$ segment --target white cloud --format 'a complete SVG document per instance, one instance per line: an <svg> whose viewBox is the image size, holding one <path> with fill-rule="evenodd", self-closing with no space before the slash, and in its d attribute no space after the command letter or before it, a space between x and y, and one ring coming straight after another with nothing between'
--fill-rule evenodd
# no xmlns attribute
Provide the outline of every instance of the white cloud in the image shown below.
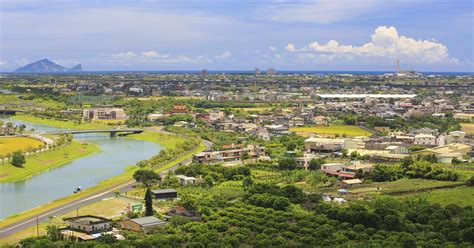
<svg viewBox="0 0 474 248"><path fill-rule="evenodd" d="M457 62L457 59L449 57L448 50L444 44L431 40L421 40L399 35L395 27L379 26L371 36L371 41L360 46L348 45L343 45L334 40L330 40L325 44L321 44L316 41L312 43L306 48L296 49L292 43L288 43L285 51L292 52L317 53L332 55L331 59L337 58L360 57L400 58L410 62L419 63L426 63L451 62L449 63Z"/></svg>
<svg viewBox="0 0 474 248"><path fill-rule="evenodd" d="M142 54L141 52L142 57L147 58L166 58L170 56L166 54L160 54L159 52L151 50L151 51L142 52Z"/></svg>
<svg viewBox="0 0 474 248"><path fill-rule="evenodd" d="M8 65L8 63L9 62L5 61L0 60L0 67L4 67Z"/></svg>
<svg viewBox="0 0 474 248"><path fill-rule="evenodd" d="M285 48L286 51L291 52L295 52L296 50L295 46L293 45L295 44L289 43Z"/></svg>
<svg viewBox="0 0 474 248"><path fill-rule="evenodd" d="M124 60L127 60L137 57L137 54L134 52L120 52L122 53L111 54L110 56L113 58Z"/></svg>
<svg viewBox="0 0 474 248"><path fill-rule="evenodd" d="M223 54L215 56L216 59L224 60L228 59L232 57L232 53L231 53L228 51L224 52Z"/></svg>
<svg viewBox="0 0 474 248"><path fill-rule="evenodd" d="M276 47L272 46L270 46L269 49L273 52L277 52L278 50Z"/></svg>

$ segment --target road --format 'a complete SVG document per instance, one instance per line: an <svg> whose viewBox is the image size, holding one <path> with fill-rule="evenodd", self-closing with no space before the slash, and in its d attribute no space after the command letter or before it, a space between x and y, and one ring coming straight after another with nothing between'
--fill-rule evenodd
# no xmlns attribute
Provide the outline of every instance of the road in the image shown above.
<svg viewBox="0 0 474 248"><path fill-rule="evenodd" d="M125 192L133 189L136 183L133 179L124 183L112 186L108 188L92 194L83 197L54 208L45 211L27 219L19 221L1 228L0 229L0 239L3 239L9 236L33 226L37 223L41 223L48 220L50 216L58 216L67 213L71 212L79 208L99 201L106 198L113 197L115 191ZM161 172L161 174L176 170L180 166L191 163L191 158L184 161L173 166ZM210 149L212 143L208 141L204 140L204 142L206 149Z"/></svg>

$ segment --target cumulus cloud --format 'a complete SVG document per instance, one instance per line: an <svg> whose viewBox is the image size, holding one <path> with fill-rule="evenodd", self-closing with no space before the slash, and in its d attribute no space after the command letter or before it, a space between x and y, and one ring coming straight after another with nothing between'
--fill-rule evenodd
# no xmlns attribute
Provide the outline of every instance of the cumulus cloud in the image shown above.
<svg viewBox="0 0 474 248"><path fill-rule="evenodd" d="M156 51L151 50L151 51L142 52L141 55L145 58L166 58L170 56L166 54L162 54Z"/></svg>
<svg viewBox="0 0 474 248"><path fill-rule="evenodd" d="M426 63L449 62L458 62L455 58L449 57L448 51L447 47L443 44L434 40L422 40L404 36L399 34L395 27L379 26L371 36L371 41L360 46L348 45L343 45L334 40L330 40L325 44L321 44L316 41L301 49L296 49L294 45L290 42L286 47L285 51L292 52L317 53L331 55L335 58L344 58L349 56L391 58L401 58L411 62Z"/></svg>
<svg viewBox="0 0 474 248"><path fill-rule="evenodd" d="M8 63L9 62L5 61L0 60L0 67L3 67L7 65Z"/></svg>
<svg viewBox="0 0 474 248"><path fill-rule="evenodd" d="M285 48L286 51L291 52L295 52L296 50L295 46L293 45L295 44L289 43Z"/></svg>
<svg viewBox="0 0 474 248"><path fill-rule="evenodd" d="M232 57L232 53L231 53L228 51L224 52L223 54L215 56L216 59L224 60L228 59Z"/></svg>

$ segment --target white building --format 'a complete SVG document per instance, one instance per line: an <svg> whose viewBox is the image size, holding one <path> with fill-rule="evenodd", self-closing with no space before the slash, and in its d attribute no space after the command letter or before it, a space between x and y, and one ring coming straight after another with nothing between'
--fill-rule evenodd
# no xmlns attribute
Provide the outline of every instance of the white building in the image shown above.
<svg viewBox="0 0 474 248"><path fill-rule="evenodd" d="M432 146L436 146L437 142L437 140L435 136L428 134L419 134L414 136L414 143L415 145Z"/></svg>

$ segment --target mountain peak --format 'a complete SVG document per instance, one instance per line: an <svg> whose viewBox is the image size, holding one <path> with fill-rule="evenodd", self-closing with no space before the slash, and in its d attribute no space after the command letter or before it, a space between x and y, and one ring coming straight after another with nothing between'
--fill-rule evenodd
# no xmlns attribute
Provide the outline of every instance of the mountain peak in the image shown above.
<svg viewBox="0 0 474 248"><path fill-rule="evenodd" d="M14 72L19 73L50 73L65 72L74 71L72 72L82 71L82 67L80 63L74 67L70 69L69 69L57 64L50 60L46 58L45 58L29 64L19 68Z"/></svg>

